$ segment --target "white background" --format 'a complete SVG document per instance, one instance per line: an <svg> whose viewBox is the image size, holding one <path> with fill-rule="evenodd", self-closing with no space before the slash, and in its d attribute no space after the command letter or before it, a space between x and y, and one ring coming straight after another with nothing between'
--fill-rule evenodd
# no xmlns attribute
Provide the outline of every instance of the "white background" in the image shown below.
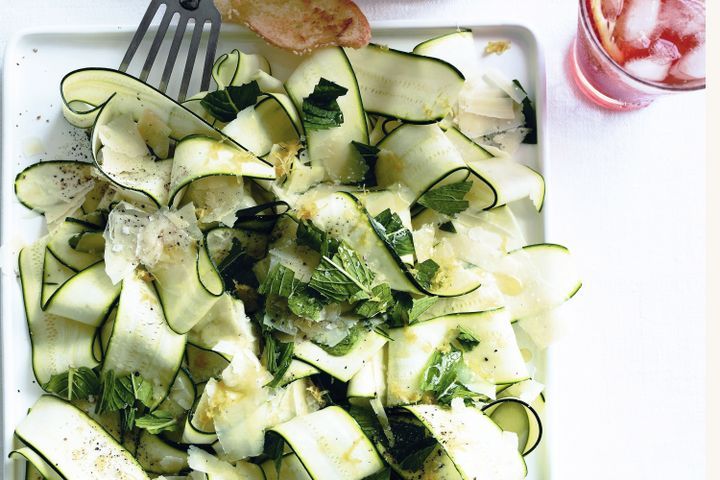
<svg viewBox="0 0 720 480"><path fill-rule="evenodd" d="M572 330L552 351L553 376L549 396L555 415L548 436L553 457L553 480L675 479L704 479L705 353L705 92L690 93L660 99L643 111L611 114L582 100L567 74L567 55L576 30L577 2L572 0L467 0L463 1L367 0L358 2L370 19L429 18L459 23L523 22L536 32L546 52L550 166L548 240L568 245L579 259L585 286L574 302L577 315ZM27 27L64 24L136 25L146 8L147 0L0 0L0 52L14 32Z"/></svg>

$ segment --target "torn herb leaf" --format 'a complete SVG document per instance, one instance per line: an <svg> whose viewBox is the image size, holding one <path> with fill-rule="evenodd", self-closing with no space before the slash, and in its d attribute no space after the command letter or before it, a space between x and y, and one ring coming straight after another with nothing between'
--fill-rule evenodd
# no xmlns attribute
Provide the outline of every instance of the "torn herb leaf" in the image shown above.
<svg viewBox="0 0 720 480"><path fill-rule="evenodd" d="M100 393L100 379L92 369L85 367L74 368L70 367L68 371L63 373L52 375L50 379L42 388L46 391L51 392L69 401L80 399L86 399L92 395L96 395Z"/></svg>
<svg viewBox="0 0 720 480"><path fill-rule="evenodd" d="M386 283L384 283L373 287L370 298L359 303L355 308L355 313L364 318L373 318L385 312L393 304L393 298L390 286Z"/></svg>
<svg viewBox="0 0 720 480"><path fill-rule="evenodd" d="M252 269L256 259L247 254L246 250L237 238L234 238L229 253L218 265L217 269L223 280L225 290L235 296L238 297L238 286L245 285L256 288L258 286L258 282Z"/></svg>
<svg viewBox="0 0 720 480"><path fill-rule="evenodd" d="M239 86L229 86L223 89L208 93L200 102L203 107L215 118L223 122L229 122L235 119L238 113L246 108L255 104L258 96L262 93L256 80Z"/></svg>
<svg viewBox="0 0 720 480"><path fill-rule="evenodd" d="M322 130L340 126L344 122L343 114L337 101L337 97L344 96L349 90L326 79L321 78L311 94L303 100L302 109L303 124L306 130Z"/></svg>
<svg viewBox="0 0 720 480"><path fill-rule="evenodd" d="M97 412L100 413L125 409L129 407L133 407L137 401L149 408L152 406L153 388L150 382L146 381L142 376L137 373L119 377L111 370L104 372L101 378L101 392L97 407Z"/></svg>
<svg viewBox="0 0 720 480"><path fill-rule="evenodd" d="M331 301L353 303L357 301L371 298L372 294L371 285L374 278L374 274L357 255L354 251L342 243L338 248L337 253L331 257L323 256L319 265L312 275L309 286Z"/></svg>
<svg viewBox="0 0 720 480"><path fill-rule="evenodd" d="M282 462L285 443L285 439L280 435L272 431L267 431L265 434L263 453L270 460L272 460L277 474L277 478L280 478L280 473Z"/></svg>
<svg viewBox="0 0 720 480"><path fill-rule="evenodd" d="M453 215L461 212L468 208L469 202L464 199L465 195L469 192L472 186L472 181L462 181L437 187L425 193L418 199L417 203L440 213L448 215Z"/></svg>
<svg viewBox="0 0 720 480"><path fill-rule="evenodd" d="M470 351L478 345L479 345L480 341L473 333L461 326L458 329L458 333L456 337L456 341L463 351L468 352Z"/></svg>
<svg viewBox="0 0 720 480"><path fill-rule="evenodd" d="M134 423L139 428L147 430L148 433L156 435L164 431L174 431L177 426L177 421L169 412L162 410L155 410L154 412L147 414L142 417L136 419Z"/></svg>
<svg viewBox="0 0 720 480"><path fill-rule="evenodd" d="M395 328L400 327L414 323L427 310L438 301L438 297L434 296L426 296L415 299L405 292L395 292L394 296L395 302L388 312L388 322L390 326Z"/></svg>
<svg viewBox="0 0 720 480"><path fill-rule="evenodd" d="M311 289L307 288L306 284L303 284L293 292L288 298L288 306L291 312L297 316L319 321L323 306L321 299L317 297Z"/></svg>
<svg viewBox="0 0 720 480"><path fill-rule="evenodd" d="M361 324L355 324L350 330L347 336L338 343L332 347L322 344L318 344L321 348L331 355L336 356L341 356L345 355L351 351L359 340L362 338L367 331Z"/></svg>
<svg viewBox="0 0 720 480"><path fill-rule="evenodd" d="M324 256L332 256L337 252L340 242L330 236L324 231L315 226L310 220L301 220L298 225L296 236L298 245L308 247Z"/></svg>
<svg viewBox="0 0 720 480"><path fill-rule="evenodd" d="M525 93L525 97L522 102L522 111L525 118L525 127L529 129L529 131L523 139L523 143L530 144L537 144L537 124L535 108L527 93L521 84L516 78L512 82Z"/></svg>
<svg viewBox="0 0 720 480"><path fill-rule="evenodd" d="M294 342L289 342L285 343L278 340L268 333L264 335L265 345L263 353L266 368L273 375L273 379L265 385L274 388L278 386L289 367L291 362L294 349Z"/></svg>
<svg viewBox="0 0 720 480"><path fill-rule="evenodd" d="M429 259L417 264L415 267L415 277L419 284L424 288L430 288L431 284L433 280L440 268L438 264L431 259Z"/></svg>
<svg viewBox="0 0 720 480"><path fill-rule="evenodd" d="M457 231L452 222L453 221L449 221L444 223L439 226L439 230L450 233L457 233Z"/></svg>
<svg viewBox="0 0 720 480"><path fill-rule="evenodd" d="M303 283L295 278L295 273L290 269L281 264L276 264L268 273L266 277L258 288L258 292L263 295L275 294L287 298Z"/></svg>
<svg viewBox="0 0 720 480"><path fill-rule="evenodd" d="M403 224L398 214L387 209L370 219L376 231L382 235L392 250L396 252L398 256L413 254L415 252L412 234Z"/></svg>
<svg viewBox="0 0 720 480"><path fill-rule="evenodd" d="M473 398L479 395L469 390L457 380L458 372L463 363L463 355L461 351L453 348L448 352L435 351L428 362L425 371L423 372L420 386L423 391L431 393L437 402L441 404L448 405L452 399L457 397L464 398Z"/></svg>
<svg viewBox="0 0 720 480"><path fill-rule="evenodd" d="M376 166L380 149L375 146L362 143L353 140L351 143L364 162L368 167L363 180L361 183L368 187L372 187L377 186L377 181L375 171Z"/></svg>

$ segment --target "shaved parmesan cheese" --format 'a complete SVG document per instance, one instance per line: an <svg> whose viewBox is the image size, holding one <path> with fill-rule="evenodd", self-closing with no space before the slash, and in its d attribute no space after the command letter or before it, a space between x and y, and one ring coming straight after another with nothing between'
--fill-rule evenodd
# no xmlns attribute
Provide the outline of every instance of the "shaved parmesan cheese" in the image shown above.
<svg viewBox="0 0 720 480"><path fill-rule="evenodd" d="M103 146L108 148L118 153L132 158L149 156L149 152L137 125L129 115L121 115L106 124L98 125L98 134Z"/></svg>
<svg viewBox="0 0 720 480"><path fill-rule="evenodd" d="M105 245L104 255L106 272L114 284L119 282L141 264L150 269L162 261L172 262L174 257L181 254L188 249L190 245L202 238L202 232L198 229L193 205L189 204L179 210L171 210L166 207L150 214L126 202L121 202L110 212L104 233Z"/></svg>

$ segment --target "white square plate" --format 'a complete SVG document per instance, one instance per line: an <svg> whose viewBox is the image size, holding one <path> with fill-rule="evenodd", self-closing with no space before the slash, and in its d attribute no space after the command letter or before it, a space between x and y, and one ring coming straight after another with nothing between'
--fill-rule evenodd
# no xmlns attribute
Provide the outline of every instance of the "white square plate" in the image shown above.
<svg viewBox="0 0 720 480"><path fill-rule="evenodd" d="M41 392L32 375L29 342L16 266L18 250L43 234L43 219L29 211L15 200L13 182L17 173L29 164L42 160L89 158L88 142L84 134L70 126L62 117L59 84L64 75L74 69L91 66L118 67L135 28L102 27L90 29L78 26L25 32L15 37L7 48L3 73L2 152L2 220L1 224L2 264L2 368L3 412L2 416L4 479L23 479L24 465L6 458L16 442L13 438L14 427L24 416ZM515 158L546 174L545 74L542 54L534 34L526 28L518 25L463 25L472 28L483 64L494 66L521 82L535 102L538 119L538 145L522 145ZM373 24L373 41L406 51L421 41L454 30L456 26L441 26L417 22L382 22ZM263 53L273 66L273 74L283 79L299 59L267 45L245 30L223 26L218 50L219 54L235 48L245 52ZM530 472L529 479L546 479L550 477L546 443L526 458ZM521 217L530 243L543 242L547 211L546 207L541 215ZM488 40L508 39L513 44L503 55L481 55ZM137 57L144 58L145 51L141 48ZM539 381L548 380L541 370Z"/></svg>

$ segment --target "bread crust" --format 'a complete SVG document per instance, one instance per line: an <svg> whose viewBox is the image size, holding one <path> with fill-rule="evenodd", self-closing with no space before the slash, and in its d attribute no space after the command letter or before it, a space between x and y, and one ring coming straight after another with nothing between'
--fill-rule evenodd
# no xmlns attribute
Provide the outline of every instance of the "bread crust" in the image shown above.
<svg viewBox="0 0 720 480"><path fill-rule="evenodd" d="M298 54L306 54L318 48L329 46L339 46L357 48L367 45L370 40L371 32L367 19L357 5L352 0L214 0L225 21L245 25L271 44Z"/></svg>

